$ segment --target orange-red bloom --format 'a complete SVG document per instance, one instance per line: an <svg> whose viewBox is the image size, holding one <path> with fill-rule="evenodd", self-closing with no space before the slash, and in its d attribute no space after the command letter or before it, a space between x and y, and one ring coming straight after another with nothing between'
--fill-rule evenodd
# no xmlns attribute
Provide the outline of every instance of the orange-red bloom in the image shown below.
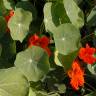
<svg viewBox="0 0 96 96"><path fill-rule="evenodd" d="M9 15L5 16L5 19L7 23L8 23L8 22L13 15L14 15L14 11L12 10L10 10Z"/></svg>
<svg viewBox="0 0 96 96"><path fill-rule="evenodd" d="M51 53L51 52L49 48L48 47L49 42L50 44L50 39L48 37L44 36L40 38L41 37L37 37L39 36L35 34L36 35L31 36L28 41L29 47L32 47L34 45L35 46L39 46L45 50L48 54L50 57Z"/></svg>
<svg viewBox="0 0 96 96"><path fill-rule="evenodd" d="M76 60L75 60L72 65L72 68L68 71L68 75L71 80L70 83L72 87L76 90L80 89L79 88L79 86L83 86L84 84L84 71L80 66L78 61Z"/></svg>
<svg viewBox="0 0 96 96"><path fill-rule="evenodd" d="M5 16L5 19L7 23L8 23L8 22L13 15L14 15L14 11L12 10L10 10L9 15ZM10 32L9 28L7 27L6 31L9 32Z"/></svg>
<svg viewBox="0 0 96 96"><path fill-rule="evenodd" d="M81 48L79 52L79 58L83 60L85 63L92 64L96 61L96 60L95 56L94 58L95 48L89 48L91 47L87 44L86 43L86 48Z"/></svg>

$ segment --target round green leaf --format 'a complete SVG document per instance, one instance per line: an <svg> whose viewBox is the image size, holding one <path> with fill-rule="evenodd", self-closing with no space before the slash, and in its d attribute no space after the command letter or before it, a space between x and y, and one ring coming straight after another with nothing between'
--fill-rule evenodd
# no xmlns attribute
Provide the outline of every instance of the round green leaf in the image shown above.
<svg viewBox="0 0 96 96"><path fill-rule="evenodd" d="M21 73L15 68L11 68L7 69L1 69L0 72L0 96L26 96L28 94L29 86L28 82L22 74L21 76Z"/></svg>
<svg viewBox="0 0 96 96"><path fill-rule="evenodd" d="M84 25L84 16L83 11L79 10L81 9L79 8L74 0L63 0L65 9L68 16L73 25L74 25L80 28L81 27Z"/></svg>
<svg viewBox="0 0 96 96"><path fill-rule="evenodd" d="M15 66L18 68L19 68L20 71L26 76L29 81L37 81L41 79L49 70L50 65L49 64L49 59L47 53L41 48L36 46L32 46L32 48L29 48L24 51L19 53L20 54L17 54L15 62Z"/></svg>
<svg viewBox="0 0 96 96"><path fill-rule="evenodd" d="M29 26L32 20L32 13L23 9L19 8L18 7L15 11L14 16L13 15L8 23L8 27L9 27L11 32L10 32L13 39L14 40L20 40L18 41L22 42L24 38L25 38L28 33L29 29Z"/></svg>
<svg viewBox="0 0 96 96"><path fill-rule="evenodd" d="M80 46L80 33L79 29L76 28L76 27L69 23L65 23L67 24L63 24L56 28L55 33L56 34L53 34L56 46L57 51L62 54L67 55L73 52L78 50Z"/></svg>

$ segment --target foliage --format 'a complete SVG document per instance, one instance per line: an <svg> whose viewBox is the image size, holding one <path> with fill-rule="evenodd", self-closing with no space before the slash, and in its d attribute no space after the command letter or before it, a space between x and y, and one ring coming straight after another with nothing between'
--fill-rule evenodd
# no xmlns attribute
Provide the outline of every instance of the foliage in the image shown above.
<svg viewBox="0 0 96 96"><path fill-rule="evenodd" d="M95 96L96 86L96 49L96 0L0 0L0 96ZM84 73L84 83L77 91L71 86L72 82L70 84L70 76L74 79L73 75L71 74L74 70L78 76L78 68ZM81 66L76 67L73 61L78 61ZM90 63L89 63L92 59L95 59ZM71 73L68 75L69 70ZM75 66L74 69L73 65ZM93 85L92 82L90 82L93 81Z"/></svg>

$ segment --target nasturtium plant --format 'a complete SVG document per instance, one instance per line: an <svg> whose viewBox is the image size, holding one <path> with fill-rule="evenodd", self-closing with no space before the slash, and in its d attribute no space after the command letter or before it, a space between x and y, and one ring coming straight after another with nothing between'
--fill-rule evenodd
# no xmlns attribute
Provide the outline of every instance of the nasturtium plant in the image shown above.
<svg viewBox="0 0 96 96"><path fill-rule="evenodd" d="M15 7L15 1L11 0L3 0L5 8L11 10Z"/></svg>
<svg viewBox="0 0 96 96"><path fill-rule="evenodd" d="M55 42L56 46L56 50L60 53L66 55L67 55L75 51L79 50L80 46L80 32L78 28L77 28L73 25L69 23L64 23L66 24L61 24L60 26L56 28L55 33L53 35Z"/></svg>
<svg viewBox="0 0 96 96"><path fill-rule="evenodd" d="M15 8L22 8L27 11L30 11L32 14L32 18L35 19L36 19L37 15L37 12L34 6L32 6L34 5L27 1L21 1L23 2L19 2L17 3Z"/></svg>
<svg viewBox="0 0 96 96"><path fill-rule="evenodd" d="M96 90L96 33L96 0L0 0L0 96L95 96Z"/></svg>
<svg viewBox="0 0 96 96"><path fill-rule="evenodd" d="M64 4L64 7L69 18L73 25L75 25L75 26L80 28L81 27L84 25L84 14L83 13L74 1L75 0L63 0Z"/></svg>
<svg viewBox="0 0 96 96"><path fill-rule="evenodd" d="M27 79L14 67L13 68L3 69L0 70L0 79L1 77L0 82L0 95L3 96L18 96L16 95L21 96L26 96L28 94L29 86Z"/></svg>
<svg viewBox="0 0 96 96"><path fill-rule="evenodd" d="M18 53L17 57L15 61L15 65L26 77L29 81L37 81L41 79L44 75L47 75L45 74L49 71L50 65L48 60L48 56L45 51L41 48L34 46L31 48L29 48L24 51L23 51L19 53Z"/></svg>
<svg viewBox="0 0 96 96"><path fill-rule="evenodd" d="M56 27L52 20L51 8L52 4L53 3L47 3L44 7L44 21L46 30L49 31L54 32L54 30Z"/></svg>
<svg viewBox="0 0 96 96"><path fill-rule="evenodd" d="M78 53L78 51L74 51L76 52L73 52L67 55L64 55L57 52L54 54L56 54L55 57L56 55L55 60L56 65L64 67L65 72L67 72L70 68L74 59L75 59Z"/></svg>
<svg viewBox="0 0 96 96"><path fill-rule="evenodd" d="M45 26L46 30L52 32L52 33L56 32L54 31L56 28L57 27L61 24L70 22L69 18L68 17L64 8L63 2L62 4L61 2L59 3L55 2L57 3L47 3L44 8L44 18Z"/></svg>
<svg viewBox="0 0 96 96"><path fill-rule="evenodd" d="M27 35L29 30L29 26L32 20L32 13L21 8L17 8L14 13L14 15L10 20L8 23L8 27L10 28L10 32L13 39L14 40L19 40L21 43L23 40Z"/></svg>

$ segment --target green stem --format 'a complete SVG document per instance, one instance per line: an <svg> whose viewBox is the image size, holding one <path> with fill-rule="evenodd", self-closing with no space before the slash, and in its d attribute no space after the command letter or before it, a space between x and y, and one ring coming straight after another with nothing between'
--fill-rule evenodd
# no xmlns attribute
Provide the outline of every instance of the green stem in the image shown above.
<svg viewBox="0 0 96 96"><path fill-rule="evenodd" d="M44 20L43 20L40 26L40 35L44 30Z"/></svg>
<svg viewBox="0 0 96 96"><path fill-rule="evenodd" d="M94 35L94 33L92 33L82 38L81 41L82 41L87 38L91 36L92 35Z"/></svg>
<svg viewBox="0 0 96 96"><path fill-rule="evenodd" d="M96 89L92 86L86 82L84 83L87 85L95 91L96 91Z"/></svg>

